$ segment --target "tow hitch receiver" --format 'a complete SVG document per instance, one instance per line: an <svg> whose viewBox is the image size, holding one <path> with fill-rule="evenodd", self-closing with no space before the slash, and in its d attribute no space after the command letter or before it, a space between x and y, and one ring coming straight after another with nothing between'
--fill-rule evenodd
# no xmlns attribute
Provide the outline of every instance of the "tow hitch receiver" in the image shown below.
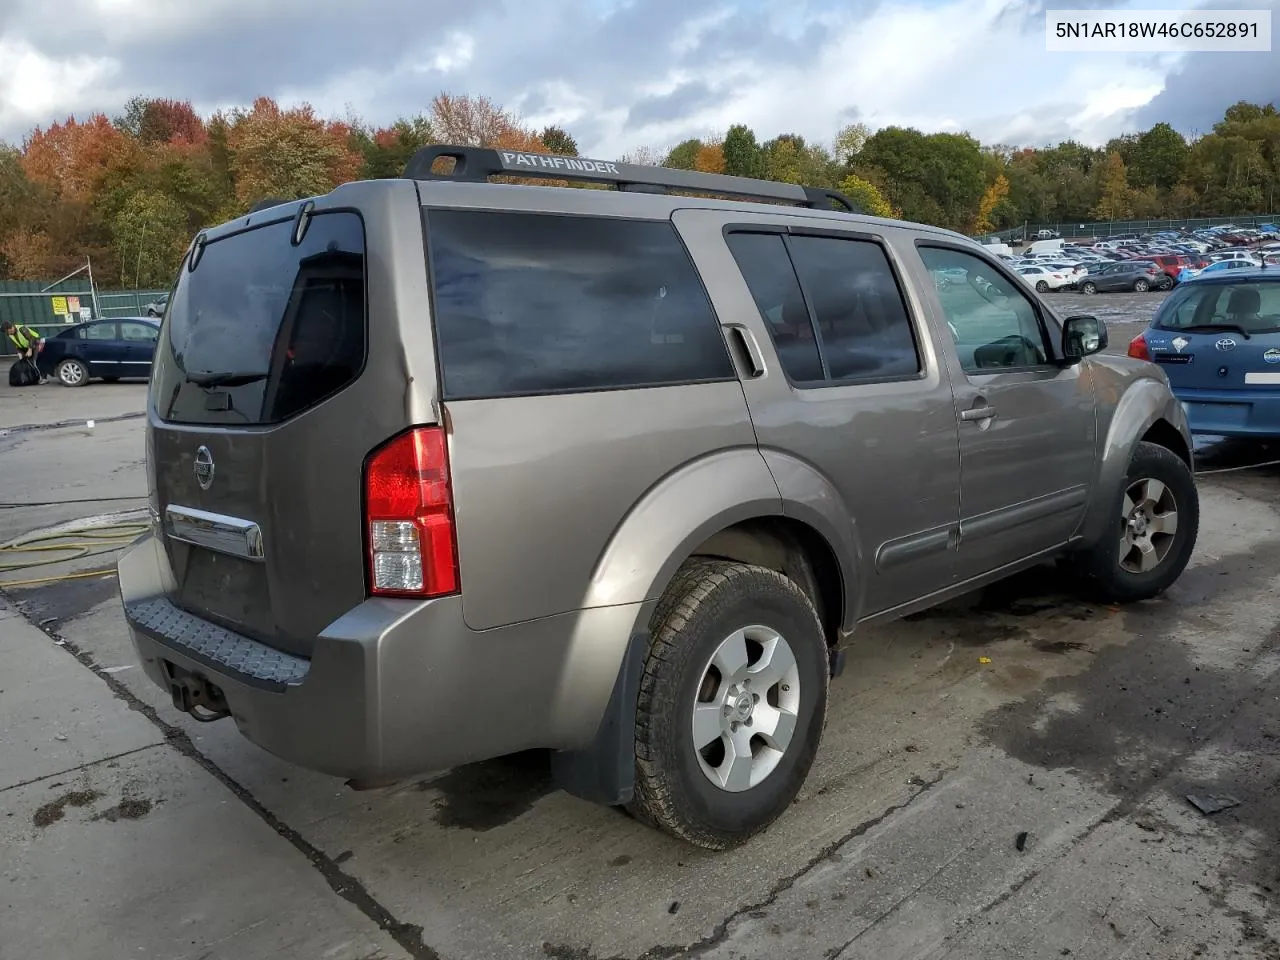
<svg viewBox="0 0 1280 960"><path fill-rule="evenodd" d="M166 661L164 665L168 676L172 701L175 709L189 714L194 718L203 722L210 722L231 715L222 692L219 688L202 677Z"/></svg>

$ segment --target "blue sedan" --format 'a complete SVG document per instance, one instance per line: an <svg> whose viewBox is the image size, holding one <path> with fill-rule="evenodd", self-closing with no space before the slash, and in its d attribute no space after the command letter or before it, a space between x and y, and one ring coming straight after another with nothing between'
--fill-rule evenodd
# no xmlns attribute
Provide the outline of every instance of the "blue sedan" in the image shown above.
<svg viewBox="0 0 1280 960"><path fill-rule="evenodd" d="M1179 285L1160 306L1148 327L1129 343L1128 355L1158 363L1165 372L1175 395L1183 404L1192 434L1260 438L1280 436L1280 269L1273 266L1208 272Z"/></svg>
<svg viewBox="0 0 1280 960"><path fill-rule="evenodd" d="M86 322L69 327L46 340L37 358L37 365L45 376L55 377L62 385L74 387L83 386L93 379L112 381L129 378L148 378L160 329L159 321L149 318L122 318Z"/></svg>

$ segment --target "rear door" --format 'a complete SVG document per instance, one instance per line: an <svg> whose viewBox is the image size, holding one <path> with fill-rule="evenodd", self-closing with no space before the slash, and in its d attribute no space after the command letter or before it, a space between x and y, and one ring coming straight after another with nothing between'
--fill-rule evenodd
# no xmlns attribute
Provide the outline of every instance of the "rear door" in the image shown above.
<svg viewBox="0 0 1280 960"><path fill-rule="evenodd" d="M489 185L423 184L442 398L450 426L450 459L464 619L477 631L581 609L602 554L647 494L720 451L732 456L739 471L732 478L709 477L777 505L777 490L760 456L733 360L700 277L669 218L636 218L634 203L609 210L610 195L582 198L583 190L546 190L526 199L542 209L503 210L511 197ZM709 517L664 517L682 538Z"/></svg>
<svg viewBox="0 0 1280 960"><path fill-rule="evenodd" d="M118 375L124 377L148 377L152 363L159 332L158 326L140 321L121 320L119 324L120 328L120 341L123 348Z"/></svg>
<svg viewBox="0 0 1280 960"><path fill-rule="evenodd" d="M960 470L951 387L913 290L906 283L892 238L909 236L892 228L817 224L812 219L779 215L764 217L732 211L683 210L674 217L696 255L722 319L743 323L757 343L771 344L778 361L765 360L763 373L742 383L764 455L797 459L821 473L839 494L864 562L860 616L871 616L945 588L954 580ZM929 274L922 272L919 282L933 289Z"/></svg>
<svg viewBox="0 0 1280 960"><path fill-rule="evenodd" d="M318 632L366 597L364 533L362 519L362 467L369 452L414 421L429 423L433 414L414 405L415 358L407 356L398 321L403 310L410 335L423 335L412 319L425 314L426 286L416 188L410 181L350 184L317 201L299 243L293 242L297 204L281 205L213 231L182 265L156 351L149 397L148 458L158 508L165 521L165 547L178 585L170 601L192 613L290 652L307 655Z"/></svg>

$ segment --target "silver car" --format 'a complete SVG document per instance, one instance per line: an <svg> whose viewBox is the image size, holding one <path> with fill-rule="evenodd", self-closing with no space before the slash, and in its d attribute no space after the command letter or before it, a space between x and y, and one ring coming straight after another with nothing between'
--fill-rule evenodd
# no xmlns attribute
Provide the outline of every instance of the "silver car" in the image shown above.
<svg viewBox="0 0 1280 960"><path fill-rule="evenodd" d="M157 348L150 386L146 440L154 528L118 564L123 604L142 665L178 709L208 720L231 716L245 737L282 758L366 787L527 749L549 749L559 785L709 849L726 849L768 826L796 797L820 746L831 678L865 625L901 617L1046 561L1063 558L1096 596L1120 603L1156 596L1180 576L1197 541L1198 503L1187 424L1162 372L1147 362L1105 355L1106 328L1093 316L1059 318L1000 260L966 237L934 227L864 216L831 191L730 177L536 154L435 146L418 154L402 179L349 183L320 198L268 206L197 236L185 257ZM530 185L538 177L606 185L607 190Z"/></svg>

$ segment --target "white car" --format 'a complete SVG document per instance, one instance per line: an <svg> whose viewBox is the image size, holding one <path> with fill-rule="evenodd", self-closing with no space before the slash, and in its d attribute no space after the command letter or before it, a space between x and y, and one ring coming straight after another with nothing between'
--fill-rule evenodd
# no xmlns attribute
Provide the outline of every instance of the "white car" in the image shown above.
<svg viewBox="0 0 1280 960"><path fill-rule="evenodd" d="M1038 265L1028 265L1016 268L1018 273L1039 292L1058 290L1071 286L1075 281L1074 270L1067 268L1052 269L1046 266Z"/></svg>

